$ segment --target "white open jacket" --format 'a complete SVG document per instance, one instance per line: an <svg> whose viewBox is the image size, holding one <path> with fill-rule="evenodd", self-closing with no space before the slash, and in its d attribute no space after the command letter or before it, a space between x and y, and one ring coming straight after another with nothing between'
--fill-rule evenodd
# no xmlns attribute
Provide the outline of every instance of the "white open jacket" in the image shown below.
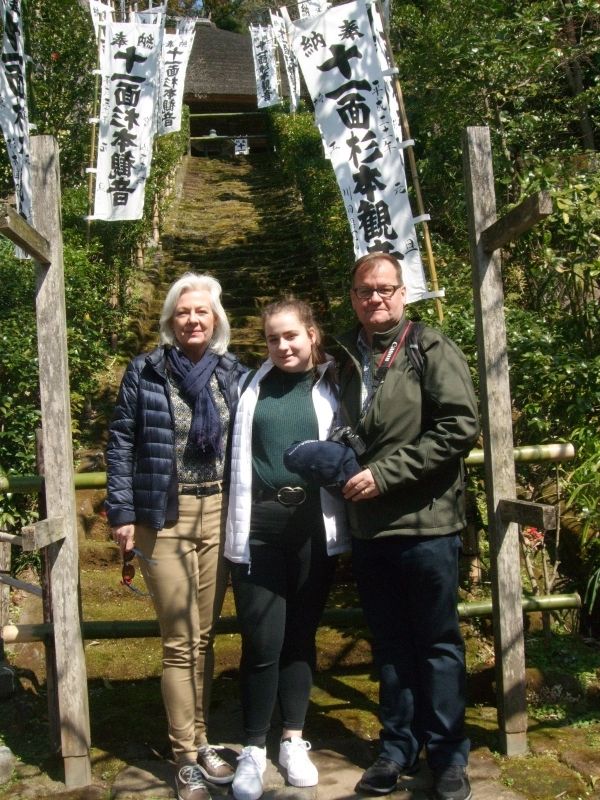
<svg viewBox="0 0 600 800"><path fill-rule="evenodd" d="M253 419L261 382L273 367L273 362L269 358L257 371L241 396L236 413L232 439L231 476L225 548L225 556L234 563L250 563L249 537L252 499L252 457L251 448ZM350 550L350 541L345 504L341 492L321 489L320 494L328 556ZM335 417L338 402L330 383L323 379L325 372L333 366L333 360L318 366L319 377L312 389L312 398L318 422L319 440L326 440Z"/></svg>

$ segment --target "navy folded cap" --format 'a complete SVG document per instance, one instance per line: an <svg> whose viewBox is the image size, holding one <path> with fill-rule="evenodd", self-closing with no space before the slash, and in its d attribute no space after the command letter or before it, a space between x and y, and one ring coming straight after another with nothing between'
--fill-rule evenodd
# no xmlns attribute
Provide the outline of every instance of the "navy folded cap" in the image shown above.
<svg viewBox="0 0 600 800"><path fill-rule="evenodd" d="M284 463L286 468L321 486L343 486L352 477L362 470L353 449L339 442L307 440L295 443L284 452Z"/></svg>

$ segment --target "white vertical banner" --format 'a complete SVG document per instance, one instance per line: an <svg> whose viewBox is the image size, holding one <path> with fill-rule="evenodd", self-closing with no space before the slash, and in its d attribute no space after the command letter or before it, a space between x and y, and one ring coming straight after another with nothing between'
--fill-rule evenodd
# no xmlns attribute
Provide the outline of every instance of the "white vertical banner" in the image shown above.
<svg viewBox="0 0 600 800"><path fill-rule="evenodd" d="M299 18L302 19L307 17L316 16L326 11L330 7L330 3L325 0L303 0L298 3L298 10Z"/></svg>
<svg viewBox="0 0 600 800"><path fill-rule="evenodd" d="M165 33L162 48L160 75L160 84L158 104L158 124L157 135L162 135L180 130L184 88L186 71L195 35L195 19L186 18L178 20L175 33Z"/></svg>
<svg viewBox="0 0 600 800"><path fill-rule="evenodd" d="M234 155L248 155L250 152L249 146L249 142L247 136L238 136L234 138Z"/></svg>
<svg viewBox="0 0 600 800"><path fill-rule="evenodd" d="M164 27L166 11L166 4L162 4L155 7L142 11L130 11L129 21L136 24L149 24Z"/></svg>
<svg viewBox="0 0 600 800"><path fill-rule="evenodd" d="M276 60L275 43L271 26L251 25L249 27L251 38L257 90L257 102L258 108L273 106L281 102Z"/></svg>
<svg viewBox="0 0 600 800"><path fill-rule="evenodd" d="M112 6L104 3L99 0L88 0L90 12L97 41L99 38L101 28L107 23L113 21L113 10Z"/></svg>
<svg viewBox="0 0 600 800"><path fill-rule="evenodd" d="M164 35L166 19L166 4L160 4L155 7L151 7L143 11L129 10L129 23L140 25L152 26L156 36L160 39L161 47L164 40ZM155 109L153 135L156 135L159 124L159 112L157 103ZM158 72L156 77L158 88L162 85L163 76L162 73L162 60L159 60Z"/></svg>
<svg viewBox="0 0 600 800"><path fill-rule="evenodd" d="M364 0L355 1L331 8L319 16L293 21L292 45L314 104L316 120L341 191L353 238L356 257L375 251L390 252L401 261L408 303L428 296L413 216L408 196L400 143L396 137L388 106L384 81Z"/></svg>
<svg viewBox="0 0 600 800"><path fill-rule="evenodd" d="M26 75L26 58L24 44L21 0L2 0L0 7L2 12L3 30L0 72L0 124L5 139L12 170L15 189L17 210L28 222L32 222L31 193L31 170ZM18 247L16 253L18 257L27 257Z"/></svg>
<svg viewBox="0 0 600 800"><path fill-rule="evenodd" d="M378 61L383 75L386 91L388 108L397 139L400 143L403 139L401 119L398 101L394 87L394 77L395 73L392 54L388 52L387 37L385 31L384 22L376 2L372 2L368 8Z"/></svg>
<svg viewBox="0 0 600 800"><path fill-rule="evenodd" d="M157 80L161 43L155 31L149 25L126 23L109 23L106 27L105 43L101 59L101 70L108 89L103 96L100 117L95 199L93 219L113 221L133 220L141 218L143 213L145 185L151 166L156 97L158 89Z"/></svg>
<svg viewBox="0 0 600 800"><path fill-rule="evenodd" d="M297 110L300 93L300 79L297 61L290 44L288 30L285 19L272 11L270 11L271 24L274 38L281 52L285 67L290 94L290 107L292 111Z"/></svg>

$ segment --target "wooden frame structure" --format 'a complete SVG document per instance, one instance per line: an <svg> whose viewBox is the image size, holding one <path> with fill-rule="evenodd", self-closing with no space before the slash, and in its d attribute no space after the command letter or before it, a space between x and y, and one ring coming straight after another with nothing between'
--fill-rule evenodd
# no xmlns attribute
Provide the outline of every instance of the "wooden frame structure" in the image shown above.
<svg viewBox="0 0 600 800"><path fill-rule="evenodd" d="M472 272L484 445L485 482L490 544L495 660L501 750L508 756L527 752L527 710L525 686L525 665L518 523L547 529L557 528L555 507L517 500L513 447L512 423L500 248L551 213L552 207L548 196L543 193L524 201L501 220L497 220L490 136L488 127L466 128L463 138L463 163L466 187Z"/></svg>
<svg viewBox="0 0 600 800"><path fill-rule="evenodd" d="M55 139L44 135L31 138L34 230L11 209L0 210L0 231L36 259L36 305L47 519L24 529L19 541L26 549L45 548L47 567L44 594L49 613L41 631L29 632L38 639L50 633L54 655L55 674L48 677L55 683L66 784L70 788L91 784L89 710L79 597L79 573L70 410L60 199L59 153ZM498 693L498 717L502 751L511 756L527 751L523 609L517 524L526 524L548 529L556 526L556 510L551 506L517 500L515 473L500 248L552 212L551 203L544 193L528 199L502 219L497 221L489 129L469 127L464 134L463 153L468 211L484 441L484 456L492 567L492 605ZM143 630L128 635L156 635L156 625L149 622Z"/></svg>
<svg viewBox="0 0 600 800"><path fill-rule="evenodd" d="M8 207L0 221L0 232L31 256L36 262L36 310L43 449L45 470L45 502L47 518L22 531L31 548L44 548L46 574L43 588L45 612L53 626L53 659L47 659L49 701L52 705L55 691L66 786L70 789L91 784L90 733L86 670L82 638L79 593L79 567L72 443L64 280L59 153L57 141L48 135L31 137L32 195L34 228Z"/></svg>

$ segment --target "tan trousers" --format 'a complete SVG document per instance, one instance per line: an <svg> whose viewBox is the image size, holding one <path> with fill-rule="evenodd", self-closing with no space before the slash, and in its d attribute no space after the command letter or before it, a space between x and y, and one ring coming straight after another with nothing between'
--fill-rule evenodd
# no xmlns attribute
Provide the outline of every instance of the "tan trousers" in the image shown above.
<svg viewBox="0 0 600 800"><path fill-rule="evenodd" d="M180 494L180 509L178 522L160 531L141 525L135 527L135 545L146 557L157 561L153 565L142 559L137 559L152 598L160 627L163 649L163 671L161 685L173 754L177 762L196 762L197 747L207 743L206 726L214 668L214 626L221 612L226 586L227 572L223 555L225 518L227 507L227 495L218 494L200 498Z"/></svg>

